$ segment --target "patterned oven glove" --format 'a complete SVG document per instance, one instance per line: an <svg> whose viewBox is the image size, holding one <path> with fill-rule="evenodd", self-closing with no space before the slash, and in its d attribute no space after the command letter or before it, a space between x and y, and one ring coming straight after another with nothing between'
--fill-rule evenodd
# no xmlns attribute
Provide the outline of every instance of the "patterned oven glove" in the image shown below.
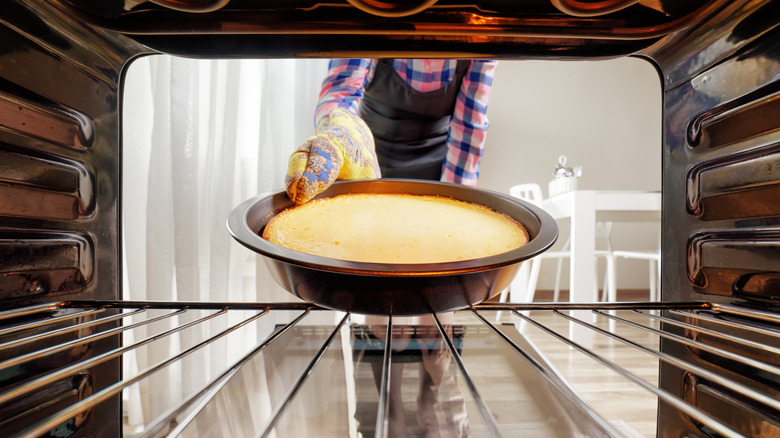
<svg viewBox="0 0 780 438"><path fill-rule="evenodd" d="M381 178L381 173L377 161L373 137L368 127L362 119L346 110L338 108L333 110L317 129L317 135L307 139L290 157L285 180L287 193L291 200L299 204L306 202L325 190L336 180L355 180Z"/></svg>

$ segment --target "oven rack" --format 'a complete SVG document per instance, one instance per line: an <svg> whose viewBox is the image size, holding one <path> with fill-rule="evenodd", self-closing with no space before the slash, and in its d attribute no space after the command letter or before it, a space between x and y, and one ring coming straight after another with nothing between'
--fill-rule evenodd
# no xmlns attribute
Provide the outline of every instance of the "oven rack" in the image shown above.
<svg viewBox="0 0 780 438"><path fill-rule="evenodd" d="M638 376L577 339L582 337L583 330L618 341L635 349L650 358L726 388L740 395L764 412L780 412L780 402L775 395L762 392L707 366L666 353L663 349L641 344L620 335L619 326L630 326L686 349L702 352L778 378L780 372L779 315L748 308L704 302L657 303L643 302L625 303L581 303L481 304L455 313L470 313L517 354L518 359L528 361L543 379L557 388L610 436L623 436L582 398L545 358L530 354L499 329L507 323L493 322L497 312L507 312L511 323L519 327L534 327L547 335L551 341L560 342L625 378L659 400L678 409L698 424L722 436L744 436L729 424L729 418L716 418L696 406L696 402L673 394ZM332 311L307 303L177 302L134 301L61 301L0 311L0 373L29 362L45 358L194 310L207 312L204 316L140 340L55 369L24 382L0 388L0 410L53 384L165 337L191 328L211 319L234 312L249 311L248 317L182 351L172 353L167 359L88 396L19 432L17 436L37 436L89 410L108 399L120 395L122 390L234 331L274 312L287 311L293 314L288 323L281 325L220 375L149 425L137 436L177 436L198 413L253 356L283 336L307 316L316 312L331 312L340 317L325 341L256 435L260 437L269 435L342 327L349 324L351 314ZM501 431L451 338L437 316L432 315L437 327L481 416L488 436L501 436ZM387 318L375 436L386 436L390 366L393 359L393 318ZM89 329L89 334L61 343L55 343L17 355L7 355L26 345L42 345L46 339ZM569 335L562 334L539 321L541 314L563 319L570 324ZM163 311L160 315L142 318L150 310ZM595 317L604 319L609 324L595 324ZM5 417L1 422L13 422L15 417ZM759 353L751 355L742 354L745 349Z"/></svg>

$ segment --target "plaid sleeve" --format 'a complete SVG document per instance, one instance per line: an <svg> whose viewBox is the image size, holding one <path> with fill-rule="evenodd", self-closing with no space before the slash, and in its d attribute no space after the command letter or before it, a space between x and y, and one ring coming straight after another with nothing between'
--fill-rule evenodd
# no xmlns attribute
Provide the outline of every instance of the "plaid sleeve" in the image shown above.
<svg viewBox="0 0 780 438"><path fill-rule="evenodd" d="M463 80L459 94L457 98L447 140L448 151L444 162L441 180L445 182L450 182L472 186L476 185L479 175L479 167L488 126L487 111L490 89L497 61L491 61L473 60Z"/></svg>
<svg viewBox="0 0 780 438"><path fill-rule="evenodd" d="M321 89L318 103L315 112L315 127L319 127L334 108L344 108L355 114L363 95L366 78L370 70L372 59L332 59L329 64L328 72Z"/></svg>

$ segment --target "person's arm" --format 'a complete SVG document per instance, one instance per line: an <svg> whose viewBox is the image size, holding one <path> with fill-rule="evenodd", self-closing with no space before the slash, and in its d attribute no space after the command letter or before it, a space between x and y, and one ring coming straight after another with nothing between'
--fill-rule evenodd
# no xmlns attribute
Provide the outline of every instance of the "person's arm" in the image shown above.
<svg viewBox="0 0 780 438"><path fill-rule="evenodd" d="M338 179L370 179L382 177L376 156L373 136L367 125L357 114L357 107L362 96L367 73L370 66L370 60L350 59L335 59L330 62L328 74L324 81L315 115L316 135L308 138L290 157L285 178L286 191L290 199L299 204L307 202L326 189Z"/></svg>
<svg viewBox="0 0 780 438"><path fill-rule="evenodd" d="M315 127L319 127L327 118L331 111L337 108L345 109L356 115L359 104L363 96L364 88L370 68L373 59L332 59L329 64L328 72L326 78L324 79L315 113Z"/></svg>
<svg viewBox="0 0 780 438"><path fill-rule="evenodd" d="M457 98L449 129L447 141L448 150L443 167L441 181L473 186L477 184L479 170L486 134L489 124L487 116L487 110L491 85L497 61L491 61L473 60L462 82L461 88Z"/></svg>

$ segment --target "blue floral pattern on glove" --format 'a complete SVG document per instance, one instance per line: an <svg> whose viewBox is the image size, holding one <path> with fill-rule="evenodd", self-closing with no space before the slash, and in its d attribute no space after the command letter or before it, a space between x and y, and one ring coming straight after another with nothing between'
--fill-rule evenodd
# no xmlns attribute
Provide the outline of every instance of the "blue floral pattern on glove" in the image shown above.
<svg viewBox="0 0 780 438"><path fill-rule="evenodd" d="M285 180L288 196L296 203L306 202L320 193L338 179L366 179L381 177L374 147L373 136L368 127L359 117L342 109L337 109L332 112L327 123L323 124L321 133L308 139L291 155Z"/></svg>

